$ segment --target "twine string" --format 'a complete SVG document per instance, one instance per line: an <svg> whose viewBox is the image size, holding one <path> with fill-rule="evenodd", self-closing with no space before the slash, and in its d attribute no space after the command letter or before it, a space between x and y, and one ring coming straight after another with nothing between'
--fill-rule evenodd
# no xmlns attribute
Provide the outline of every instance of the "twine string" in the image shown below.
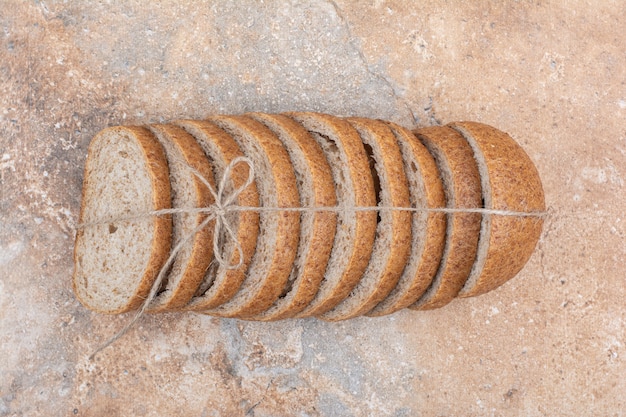
<svg viewBox="0 0 626 417"><path fill-rule="evenodd" d="M215 260L219 265L231 269L239 269L243 264L243 250L240 244L233 226L227 219L227 214L232 211L230 208L243 192L251 185L254 180L255 172L251 160L245 157L236 157L227 165L221 177L216 190L208 180L197 170L183 161L178 161L195 175L203 184L212 195L214 203L208 207L194 208L190 210L184 208L178 209L180 213L188 213L192 212L201 213L207 213L215 218L215 227L213 237L213 252ZM238 263L232 264L226 260L222 251L219 238L223 229L233 243L238 255ZM233 171L238 164L245 164L248 168L248 175L245 182L238 186L230 193L225 194L229 180L231 180Z"/></svg>
<svg viewBox="0 0 626 417"><path fill-rule="evenodd" d="M215 216L210 215L190 233L181 240L172 250L168 258L160 270L151 288L149 293L142 303L140 308L130 321L112 337L94 351L88 358L92 361L96 354L112 344L128 332L128 331L145 313L149 305L155 298L163 280L172 263L173 263L178 253L183 247L194 235L205 227Z"/></svg>
<svg viewBox="0 0 626 417"><path fill-rule="evenodd" d="M232 225L227 221L228 205L232 204L239 196L254 180L254 169L250 159L243 157L237 157L230 162L224 171L216 191L211 184L199 171L182 161L177 160L178 163L183 163L203 184L213 197L214 204L206 207L188 209L182 208L157 210L141 215L129 216L103 221L80 224L77 228L83 228L99 224L103 224L123 220L132 220L141 218L171 214L207 213L208 215L201 223L179 241L171 251L169 256L161 268L148 294L142 303L140 308L130 321L113 336L100 346L89 356L89 360L93 360L96 354L112 344L128 332L133 326L145 313L148 307L156 297L166 274L184 245L194 237L197 233L205 228L212 220L216 220L213 238L214 258L219 264L229 269L239 269L243 264L243 250ZM232 264L224 259L219 246L219 238L222 227L231 239L239 256L237 264ZM242 163L248 165L248 176L245 182L236 188L224 199L224 191L235 167Z"/></svg>
<svg viewBox="0 0 626 417"><path fill-rule="evenodd" d="M543 219L548 216L548 211L515 211L481 208L416 207L381 206L361 207L357 206L269 207L242 206L235 203L243 191L253 183L255 176L254 166L251 160L245 157L236 157L226 167L216 189L211 184L201 173L184 161L175 159L199 179L213 197L213 204L206 207L194 207L156 210L127 216L123 216L82 223L76 227L79 229L116 222L129 221L173 214L208 214L205 219L175 245L166 261L161 268L149 292L134 317L112 337L99 347L89 356L90 361L98 353L122 337L141 317L155 298L168 271L185 244L215 219L213 239L213 256L218 265L230 269L239 269L243 264L243 250L232 223L226 218L230 212L255 212L260 213L283 212L315 213L320 212L361 212L400 211L454 214L458 213L520 217L532 217ZM238 254L238 262L233 264L226 260L220 244L219 236L223 231L227 234ZM245 182L228 193L228 184L232 179L233 171L238 164L245 164L248 168L248 176Z"/></svg>

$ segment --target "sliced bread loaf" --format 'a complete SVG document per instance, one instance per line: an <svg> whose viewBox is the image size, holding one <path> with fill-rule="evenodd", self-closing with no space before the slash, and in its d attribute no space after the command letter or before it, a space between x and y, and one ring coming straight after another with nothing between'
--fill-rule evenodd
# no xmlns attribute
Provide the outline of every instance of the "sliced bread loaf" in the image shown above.
<svg viewBox="0 0 626 417"><path fill-rule="evenodd" d="M205 312L216 316L227 317L244 317L258 314L268 309L281 295L288 281L297 251L300 232L300 213L291 211L260 211L260 230L256 250L249 267L246 278L239 290L231 300L216 308ZM263 124L251 118L243 116L213 116L209 120L230 134L254 165L256 183L262 207L273 208L281 208L298 207L300 200L295 176L289 156L279 139Z"/></svg>
<svg viewBox="0 0 626 417"><path fill-rule="evenodd" d="M483 294L499 286L517 274L531 256L542 231L543 221L541 215L545 210L544 192L536 167L525 152L509 135L490 126L474 122L455 122L448 126L461 133L472 149L477 162L482 182L482 195L486 209L540 214L534 217L510 216L487 214L483 216L478 254L469 278L460 292L458 296L467 297Z"/></svg>
<svg viewBox="0 0 626 417"><path fill-rule="evenodd" d="M336 230L336 212L302 212L300 216L301 228L298 251L288 282L278 300L266 311L251 317L248 319L267 321L291 317L305 308L316 294L325 272ZM248 116L262 123L271 130L280 140L289 154L295 173L302 207L334 207L336 203L336 196L330 167L321 148L301 125L284 115L274 115L259 113L253 113Z"/></svg>
<svg viewBox="0 0 626 417"><path fill-rule="evenodd" d="M234 228L237 241L240 246L242 256L240 268L231 268L240 263L240 252L235 248L236 244L223 227L219 239L222 257L226 263L222 264L213 261L205 272L203 281L186 308L195 311L201 311L218 307L232 298L238 290L245 278L248 267L255 251L259 229L259 213L254 211L232 211L226 214L228 223ZM174 123L183 128L195 138L210 161L214 171L216 182L220 183L228 165L237 158L244 156L234 139L227 133L210 122L194 120L181 120ZM249 175L249 166L240 163L234 166L225 185L224 195L230 195L233 191L245 185ZM256 183L253 182L241 191L234 203L240 206L259 207L259 198Z"/></svg>
<svg viewBox="0 0 626 417"><path fill-rule="evenodd" d="M439 308L447 304L456 297L469 275L476 257L481 220L481 215L477 213L450 213L447 217L446 243L439 268L429 288L410 308L418 310ZM431 127L416 130L415 133L433 156L437 164L443 182L448 208L456 209L469 208L482 208L482 199L480 178L477 165L473 157L472 149L458 132L448 127Z"/></svg>
<svg viewBox="0 0 626 417"><path fill-rule="evenodd" d="M360 280L348 297L331 310L321 315L320 318L332 321L343 320L357 316L369 311L392 291L398 281L405 267L410 252L411 232L411 215L409 211L383 209L378 212L378 223L376 229L376 235L369 263ZM348 118L347 121L358 131L370 160L370 170L377 193L378 206L387 207L410 207L408 183L402 162L401 152L393 132L384 122L361 118Z"/></svg>
<svg viewBox="0 0 626 417"><path fill-rule="evenodd" d="M380 316L392 313L408 306L417 301L430 285L438 269L444 249L446 230L446 214L439 212L430 212L426 210L445 207L446 203L444 190L437 166L432 156L424 146L409 130L392 123L388 122L400 147L403 164L409 185L411 207L427 209L423 211L413 212L411 226L412 233L411 250L408 262L396 286L385 299L366 315L371 316Z"/></svg>
<svg viewBox="0 0 626 417"><path fill-rule="evenodd" d="M172 247L176 246L185 239L188 239L179 250L170 268L161 285L161 289L145 311L152 313L177 310L186 305L196 292L213 257L213 240L214 220L191 236L194 231L206 218L206 214L173 213L173 238ZM169 167L172 201L172 208L177 209L207 207L214 202L212 194L205 184L188 167L194 168L215 190L215 184L211 167L201 148L191 135L181 128L173 125L152 125L148 127L159 141L165 151Z"/></svg>
<svg viewBox="0 0 626 417"><path fill-rule="evenodd" d="M373 179L370 171L368 158L358 133L347 121L329 115L307 112L287 114L302 125L323 150L329 163L335 186L338 206L347 210L337 212L337 228L327 268L319 290L309 305L296 316L308 317L322 314L330 310L346 298L359 281L369 262L376 231L377 213L372 211L362 212L350 211L351 206L368 207L377 205Z"/></svg>
<svg viewBox="0 0 626 417"><path fill-rule="evenodd" d="M85 226L77 231L74 253L73 289L78 298L87 308L104 313L121 313L138 308L146 298L161 268L168 257L171 246L172 221L170 216L155 216L147 213L171 207L170 186L167 162L163 148L149 130L141 127L114 127L103 130L95 136L90 145L84 171L83 192L79 222Z"/></svg>

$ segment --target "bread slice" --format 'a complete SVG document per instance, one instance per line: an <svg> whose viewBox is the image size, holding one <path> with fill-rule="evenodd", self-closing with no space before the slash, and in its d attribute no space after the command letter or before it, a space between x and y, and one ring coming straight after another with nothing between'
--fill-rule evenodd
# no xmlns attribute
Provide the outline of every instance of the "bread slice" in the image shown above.
<svg viewBox="0 0 626 417"><path fill-rule="evenodd" d="M255 253L248 269L247 276L238 292L233 298L223 305L206 312L219 317L244 317L258 314L268 309L279 297L287 284L297 251L300 232L300 213L292 211L260 211L260 232ZM256 182L262 207L275 208L299 207L299 197L296 179L287 151L278 139L267 127L251 118L243 116L215 116L208 119L230 134L254 165Z"/></svg>
<svg viewBox="0 0 626 417"><path fill-rule="evenodd" d="M476 257L481 220L481 215L477 213L448 213L446 240L443 256L437 273L429 288L410 308L418 310L432 309L442 307L455 298L467 279ZM433 156L439 169L443 182L448 208L482 208L482 199L480 178L477 165L473 157L472 149L458 132L448 127L431 127L416 130L415 133Z"/></svg>
<svg viewBox="0 0 626 417"><path fill-rule="evenodd" d="M349 207L369 207L377 205L373 180L369 167L368 158L358 133L347 121L329 115L309 112L287 113L292 118L301 124L310 134L323 150L329 163L334 181L339 208L345 207L347 211L338 211L337 222L337 230L327 268L318 292L309 305L295 317L309 317L322 314L330 310L346 298L359 281L369 262L375 237L377 216L376 212L350 212Z"/></svg>
<svg viewBox="0 0 626 417"><path fill-rule="evenodd" d="M366 315L370 316L380 316L392 313L415 303L430 285L438 269L444 249L446 230L446 214L439 212L417 211L412 213L411 228L412 232L411 253L406 266L396 286L385 299ZM424 146L409 130L392 123L388 123L400 147L403 164L409 185L411 207L427 209L433 209L445 207L446 201L444 190L437 166L432 156Z"/></svg>
<svg viewBox="0 0 626 417"><path fill-rule="evenodd" d="M238 265L240 253L235 249L235 243L222 227L219 238L221 254L227 264L223 264L213 261L205 272L203 281L185 309L195 311L201 311L218 307L231 299L239 289L245 278L248 267L255 252L259 230L259 213L255 211L234 211L227 213L227 220L234 230L243 255L240 268L233 269L232 265ZM210 122L195 120L180 120L173 123L183 128L195 138L208 158L213 168L216 182L220 183L228 165L237 158L245 156L233 138L227 133ZM239 163L234 166L228 179L225 183L225 195L230 195L234 189L241 187L246 183L249 175L249 166ZM247 188L243 189L234 203L240 206L259 207L259 197L256 183L252 182Z"/></svg>
<svg viewBox="0 0 626 417"><path fill-rule="evenodd" d="M298 250L288 282L279 299L266 311L254 316L248 317L249 319L266 321L291 317L305 308L317 293L325 272L335 235L337 214L333 212L302 212L300 216L301 228ZM281 141L289 154L295 173L302 207L334 207L336 203L336 196L330 167L321 148L301 125L286 116L257 113L247 115L268 127Z"/></svg>
<svg viewBox="0 0 626 417"><path fill-rule="evenodd" d="M397 283L406 265L410 251L411 233L411 212L399 210L380 210L378 214L378 223L376 229L376 236L369 263L361 279L347 298L331 310L321 315L320 318L332 321L343 320L358 316L369 311L392 291ZM408 182L402 162L401 152L393 132L384 122L361 118L348 118L347 121L358 131L370 160L371 171L378 196L378 206L387 207L410 207Z"/></svg>
<svg viewBox="0 0 626 417"><path fill-rule="evenodd" d="M177 310L186 305L195 293L201 282L213 256L213 238L214 220L190 237L193 232L206 218L206 214L174 213L173 218L173 247L188 238L185 244L181 247L161 285L161 289L145 311L152 313ZM201 148L192 136L179 127L170 125L152 125L148 127L159 141L165 152L169 167L172 202L172 208L188 208L207 207L214 203L213 197L207 186L188 167L194 168L215 190L215 184L211 167Z"/></svg>
<svg viewBox="0 0 626 417"><path fill-rule="evenodd" d="M460 292L458 296L467 297L483 294L496 288L517 274L531 256L542 231L543 219L541 215L545 210L544 194L540 178L536 168L526 153L509 135L490 126L474 122L455 122L448 126L461 133L473 150L481 176L484 204L486 209L540 214L535 217L504 216L491 214L483 216L478 254L469 278Z"/></svg>
<svg viewBox="0 0 626 417"><path fill-rule="evenodd" d="M99 132L90 143L84 172L83 193L79 221L84 227L77 230L74 253L73 289L78 299L88 308L101 313L120 313L139 308L149 293L158 273L168 257L171 245L172 220L170 216L154 216L147 213L171 207L170 188L167 161L162 147L149 130L141 127L112 127Z"/></svg>

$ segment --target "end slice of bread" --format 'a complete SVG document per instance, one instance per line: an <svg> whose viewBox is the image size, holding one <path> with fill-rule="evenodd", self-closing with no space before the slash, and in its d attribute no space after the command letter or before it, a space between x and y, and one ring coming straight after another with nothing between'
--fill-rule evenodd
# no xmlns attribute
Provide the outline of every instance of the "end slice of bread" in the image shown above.
<svg viewBox="0 0 626 417"><path fill-rule="evenodd" d="M152 301L146 311L152 313L178 310L185 306L196 292L213 257L213 242L214 220L190 237L189 236L206 218L206 214L176 213L173 216L173 247L177 246L183 239L188 239L177 254L161 286L161 290ZM215 191L215 183L211 167L199 144L182 128L172 125L152 125L148 127L159 141L164 149L168 162L172 195L172 209L207 207L214 203L213 196L203 181L188 168L191 167L206 180Z"/></svg>
<svg viewBox="0 0 626 417"><path fill-rule="evenodd" d="M467 280L476 258L482 216L478 213L452 213L447 216L447 225L446 242L441 263L433 281L425 293L409 308L419 310L439 308L447 304L455 298ZM460 134L451 128L438 126L415 130L415 133L433 156L439 169L444 187L448 208L458 209L467 208L473 209L482 208L482 197L479 171L471 148Z"/></svg>
<svg viewBox="0 0 626 417"><path fill-rule="evenodd" d="M334 321L343 320L358 316L370 310L391 292L397 283L406 265L410 251L411 233L411 213L407 210L383 210L377 212L379 220L376 229L376 237L369 263L360 280L348 297L334 308L319 317L325 320ZM408 184L398 143L390 128L382 121L360 118L348 118L347 121L358 131L370 160L370 169L378 195L378 206L387 207L410 207Z"/></svg>
<svg viewBox="0 0 626 417"><path fill-rule="evenodd" d="M448 125L461 134L472 148L481 175L484 204L486 209L531 213L543 213L545 209L544 193L539 175L535 166L526 153L509 135L488 125L474 122L456 122ZM485 214L482 221L479 248L476 262L467 281L459 294L460 298L483 294L496 288L506 282L520 271L532 254L541 234L543 223L543 217L526 217Z"/></svg>
<svg viewBox="0 0 626 417"><path fill-rule="evenodd" d="M235 232L236 238L242 251L241 267L234 269L229 266L240 264L239 252L235 249L235 243L223 228L219 237L221 255L227 264L220 264L214 260L205 272L203 281L186 308L193 311L201 311L213 309L232 299L245 279L247 270L255 252L259 230L259 212L252 211L232 211L227 214L227 220ZM174 123L183 128L195 138L208 158L213 168L216 182L220 183L228 165L234 160L245 155L232 137L226 132L210 122L197 120L181 120ZM225 196L247 183L250 168L244 164L238 164L233 167L230 177L225 184ZM259 206L259 198L256 182L252 183L242 190L235 202L239 206L255 208Z"/></svg>
<svg viewBox="0 0 626 417"><path fill-rule="evenodd" d="M319 290L309 305L295 317L309 317L322 314L333 308L346 298L359 281L369 262L375 237L377 213L372 211L355 213L350 207L370 207L376 205L374 183L369 167L368 158L358 133L347 121L325 114L306 112L286 114L303 126L322 149L328 161L335 186L338 206L345 207L346 211L337 211L337 229L328 265Z"/></svg>
<svg viewBox="0 0 626 417"><path fill-rule="evenodd" d="M422 211L413 212L411 226L412 233L411 252L406 266L396 286L385 299L366 315L371 316L380 316L393 313L416 302L430 285L438 269L444 250L446 231L446 214L439 212L430 212L426 210L446 207L446 200L444 190L437 166L432 156L420 141L409 130L392 123L388 122L400 147L404 167L409 185L411 207L426 209Z"/></svg>
<svg viewBox="0 0 626 417"><path fill-rule="evenodd" d="M104 130L97 134L90 144L83 178L83 194L79 222L87 226L77 231L74 252L74 263L73 288L77 297L86 307L101 313L121 313L136 309L143 303L168 255L171 247L172 220L170 216L154 216L146 213L171 207L170 185L167 161L163 148L149 130L141 127L112 127Z"/></svg>

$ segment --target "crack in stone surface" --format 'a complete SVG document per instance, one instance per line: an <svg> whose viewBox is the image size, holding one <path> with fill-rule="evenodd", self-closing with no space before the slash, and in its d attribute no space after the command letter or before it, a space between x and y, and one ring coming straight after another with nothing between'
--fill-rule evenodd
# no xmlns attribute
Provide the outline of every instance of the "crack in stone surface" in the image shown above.
<svg viewBox="0 0 626 417"><path fill-rule="evenodd" d="M374 78L380 81L389 88L393 97L404 105L415 125L419 125L419 118L417 117L406 99L400 95L390 80L382 74L372 70L368 60L362 49L355 44L356 37L353 34L347 19L335 0L327 0L334 10L337 16L341 21L348 36L348 39L350 44L358 55L367 73Z"/></svg>

